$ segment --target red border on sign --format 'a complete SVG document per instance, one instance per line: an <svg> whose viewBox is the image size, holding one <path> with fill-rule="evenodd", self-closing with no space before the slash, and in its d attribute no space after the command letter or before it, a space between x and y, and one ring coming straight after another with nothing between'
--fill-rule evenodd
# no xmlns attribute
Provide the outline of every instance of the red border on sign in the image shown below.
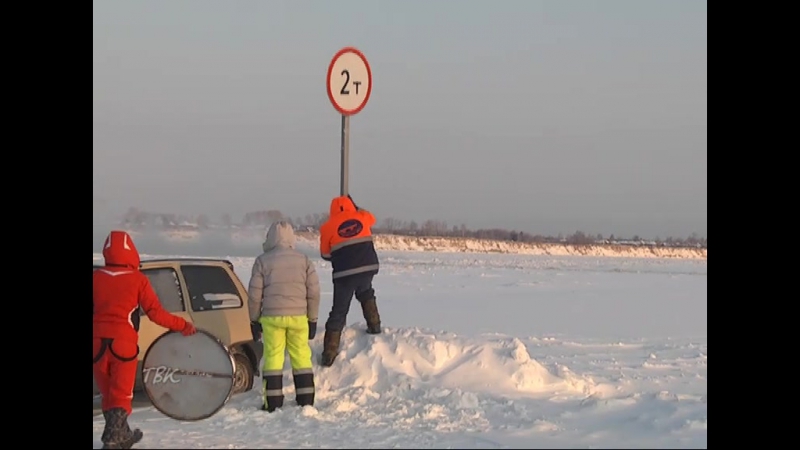
<svg viewBox="0 0 800 450"><path fill-rule="evenodd" d="M329 99L336 110L343 115L351 116L356 114L362 110L366 105L370 97L372 88L372 78L370 66L365 56L361 51L354 47L346 47L339 50L333 57L328 68L326 80L326 88ZM338 105L334 99L330 86L330 80L333 68L339 57L346 53L354 53L363 61L367 70L369 85L364 100L358 108L351 110L345 110Z"/></svg>

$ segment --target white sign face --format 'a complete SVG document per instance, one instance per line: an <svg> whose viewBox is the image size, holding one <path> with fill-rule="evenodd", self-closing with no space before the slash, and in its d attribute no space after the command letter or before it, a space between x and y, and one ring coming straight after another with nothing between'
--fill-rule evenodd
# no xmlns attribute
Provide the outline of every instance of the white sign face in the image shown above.
<svg viewBox="0 0 800 450"><path fill-rule="evenodd" d="M361 111L369 100L372 85L371 70L364 54L354 48L349 47L341 50L334 56L329 66L327 84L328 95L335 109L343 115L354 115Z"/></svg>
<svg viewBox="0 0 800 450"><path fill-rule="evenodd" d="M196 334L187 337L175 332L168 331L156 339L151 345L142 361L141 373L142 381L145 392L155 408L167 416L177 420L186 421L202 420L213 415L225 405L233 392L235 373L235 364L227 348L213 335L203 330L199 330Z"/></svg>

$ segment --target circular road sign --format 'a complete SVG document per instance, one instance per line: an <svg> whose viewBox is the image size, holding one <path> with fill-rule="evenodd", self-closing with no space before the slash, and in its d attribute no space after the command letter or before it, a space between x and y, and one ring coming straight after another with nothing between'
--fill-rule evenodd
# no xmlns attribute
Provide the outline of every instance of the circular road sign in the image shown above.
<svg viewBox="0 0 800 450"><path fill-rule="evenodd" d="M167 331L156 339L148 349L142 362L141 373L144 390L155 408L166 416L182 421L192 421L201 420L212 416L226 404L233 392L235 367L233 359L227 347L217 338L207 331L198 329L196 335L184 336L177 332Z"/></svg>
<svg viewBox="0 0 800 450"><path fill-rule="evenodd" d="M371 70L366 58L362 52L352 47L345 47L338 51L330 62L327 75L327 92L330 100L336 110L343 115L355 115L365 107L369 99L372 88L372 79Z"/></svg>

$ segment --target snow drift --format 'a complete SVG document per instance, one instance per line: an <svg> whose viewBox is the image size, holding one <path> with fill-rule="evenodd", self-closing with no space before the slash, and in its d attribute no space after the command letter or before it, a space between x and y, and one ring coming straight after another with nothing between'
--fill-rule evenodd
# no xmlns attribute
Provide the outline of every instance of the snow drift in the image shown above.
<svg viewBox="0 0 800 450"><path fill-rule="evenodd" d="M629 245L607 244L574 245L563 243L528 243L469 238L384 235L376 235L376 246L377 250L402 251L419 251L461 253L499 253L529 255L568 256L619 257L655 258L707 259L707 248L687 248L661 247L653 245ZM316 242L318 236L312 235L308 237L310 241Z"/></svg>
<svg viewBox="0 0 800 450"><path fill-rule="evenodd" d="M369 335L364 332L364 324L360 323L343 331L339 355L333 367L325 368L315 365L317 396L315 412L306 412L330 420L353 421L367 426L400 430L471 431L490 430L492 426L487 414L515 414L517 407L514 400L524 398L554 401L574 400L579 401L590 396L602 396L603 386L597 386L591 379L574 374L565 366L546 367L531 357L524 343L518 339L497 337L468 338L445 332L437 332L415 328L386 328L381 335ZM287 359L284 380L286 398L291 400L294 396L289 363ZM324 331L311 344L314 355L321 355Z"/></svg>
<svg viewBox="0 0 800 450"><path fill-rule="evenodd" d="M663 247L652 245L632 245L610 244L576 245L561 243L528 243L469 238L447 237L406 236L386 234L375 235L375 247L380 251L464 253L492 253L549 256L578 256L691 259L707 259L707 248ZM202 242L223 253L229 253L231 247L259 248L266 231L255 227L254 229L222 230L199 232L195 230L162 232L158 234L159 242L186 246ZM312 231L299 231L297 235L298 245L317 252L319 234ZM148 233L129 230L136 240L150 239ZM104 236L94 239L102 243Z"/></svg>
<svg viewBox="0 0 800 450"><path fill-rule="evenodd" d="M588 396L594 392L594 382L572 374L567 367L557 366L554 373L531 357L524 343L516 338L495 338L483 339L460 337L452 333L426 331L416 328L395 329L387 328L383 334L374 336L365 334L361 328L348 328L343 334L339 357L334 367L318 370L318 384L321 391L342 398L352 397L354 390L359 392L358 400L400 390L403 397L414 400L431 386L437 386L437 392L446 396L455 391L463 392L504 394L514 396L522 394L551 396L566 395ZM312 341L312 349L316 355L322 353L322 336Z"/></svg>

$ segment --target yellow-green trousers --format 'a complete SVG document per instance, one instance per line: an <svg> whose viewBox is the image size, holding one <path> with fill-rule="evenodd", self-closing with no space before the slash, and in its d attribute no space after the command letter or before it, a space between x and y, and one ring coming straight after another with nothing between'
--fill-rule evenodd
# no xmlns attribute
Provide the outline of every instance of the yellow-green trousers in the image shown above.
<svg viewBox="0 0 800 450"><path fill-rule="evenodd" d="M263 358L262 375L264 386L264 409L270 412L283 406L284 397L283 392L283 371L286 351L288 350L296 393L296 400L299 406L314 405L315 388L312 364L312 353L308 341L309 328L307 316L260 316L260 322L262 326Z"/></svg>

